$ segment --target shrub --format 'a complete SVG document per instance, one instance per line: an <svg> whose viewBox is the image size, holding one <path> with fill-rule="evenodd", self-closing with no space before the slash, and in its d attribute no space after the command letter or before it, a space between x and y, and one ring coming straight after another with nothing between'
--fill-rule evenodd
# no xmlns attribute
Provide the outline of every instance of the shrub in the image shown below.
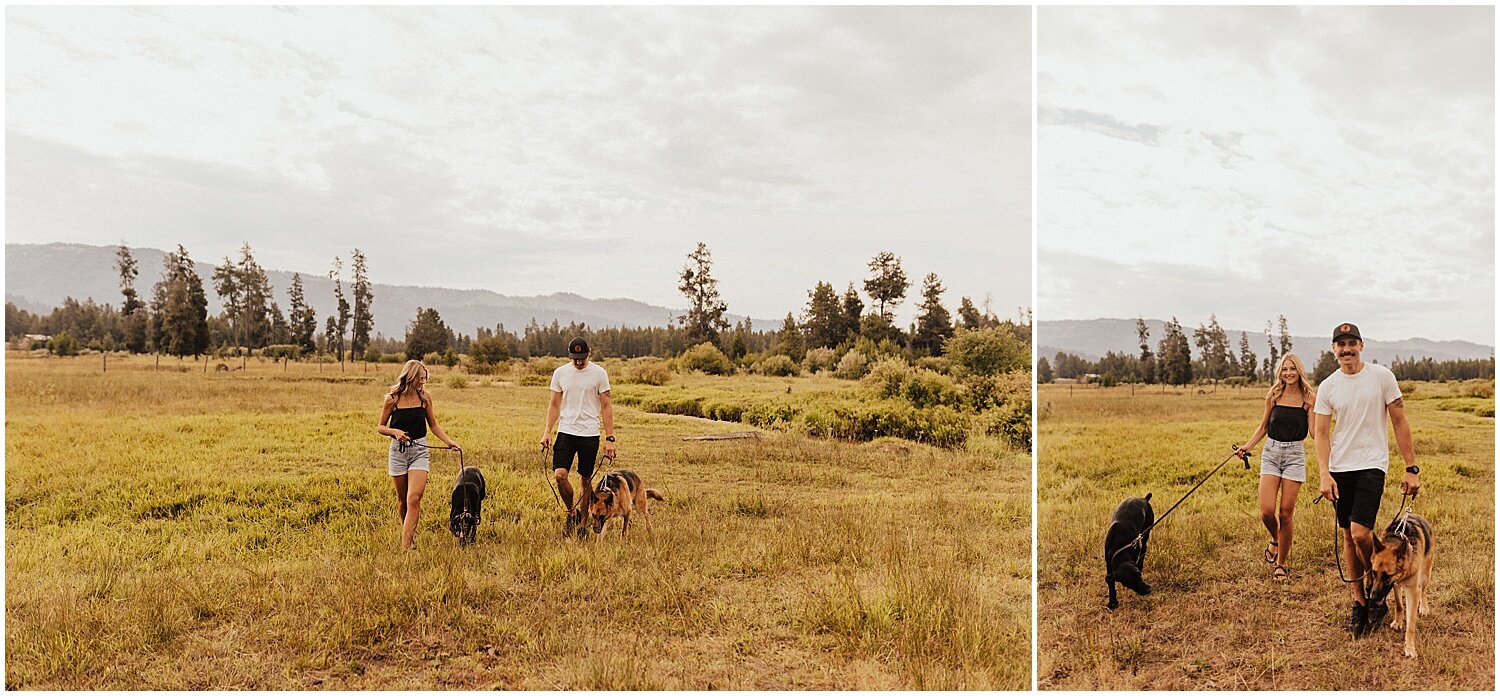
<svg viewBox="0 0 1500 696"><path fill-rule="evenodd" d="M382 357L380 352L373 347L367 347L362 357L365 362L380 362Z"/></svg>
<svg viewBox="0 0 1500 696"><path fill-rule="evenodd" d="M832 371L837 363L837 352L830 348L814 348L807 351L803 364L804 368L810 373L822 371Z"/></svg>
<svg viewBox="0 0 1500 696"><path fill-rule="evenodd" d="M863 379L863 383L871 387L878 398L899 398L903 393L907 382L911 376L911 370L903 360L892 358L885 358L874 364Z"/></svg>
<svg viewBox="0 0 1500 696"><path fill-rule="evenodd" d="M518 379L517 383L521 386L546 386L550 384L550 376L531 374L523 374Z"/></svg>
<svg viewBox="0 0 1500 696"><path fill-rule="evenodd" d="M762 402L750 406L744 409L742 415L742 421L753 426L769 428L783 428L795 422L800 411L798 407L790 404L769 402Z"/></svg>
<svg viewBox="0 0 1500 696"><path fill-rule="evenodd" d="M868 372L870 359L862 353L851 349L839 361L835 370L835 376L842 379L855 380L863 378Z"/></svg>
<svg viewBox="0 0 1500 696"><path fill-rule="evenodd" d="M959 390L952 380L946 376L927 369L914 371L905 383L902 393L905 398L915 406L919 408L941 405L955 405L961 402Z"/></svg>
<svg viewBox="0 0 1500 696"><path fill-rule="evenodd" d="M300 359L302 352L302 346L295 344L277 344L265 346L262 353L265 357L275 360L279 360L286 358L293 360Z"/></svg>
<svg viewBox="0 0 1500 696"><path fill-rule="evenodd" d="M508 360L510 356L504 341L497 337L488 337L473 341L470 345L468 355L474 363L491 367Z"/></svg>
<svg viewBox="0 0 1500 696"><path fill-rule="evenodd" d="M51 338L47 343L47 350L52 353L59 356L68 356L77 355L79 351L79 346L78 341L65 331L59 333Z"/></svg>
<svg viewBox="0 0 1500 696"><path fill-rule="evenodd" d="M867 441L884 436L898 437L945 447L957 447L968 439L969 420L951 407L941 406L925 409L918 409L903 401L886 400L859 406L834 407L830 434L836 438Z"/></svg>
<svg viewBox="0 0 1500 696"><path fill-rule="evenodd" d="M789 356L778 354L767 357L755 364L752 370L761 374L772 376L796 376L800 374L800 367Z"/></svg>
<svg viewBox="0 0 1500 696"><path fill-rule="evenodd" d="M645 384L658 386L666 384L671 380L671 373L667 366L666 362L659 358L651 357L642 357L630 361L624 372L624 381L628 383Z"/></svg>
<svg viewBox="0 0 1500 696"><path fill-rule="evenodd" d="M458 374L453 374L448 377L445 383L447 387L458 389L463 389L468 387L468 379Z"/></svg>
<svg viewBox="0 0 1500 696"><path fill-rule="evenodd" d="M434 351L425 354L421 359L423 364L430 367L435 366L442 363L443 358L442 354Z"/></svg>
<svg viewBox="0 0 1500 696"><path fill-rule="evenodd" d="M1030 348L1017 338L1009 331L1001 327L991 327L978 329L958 329L953 337L945 343L945 354L951 360L973 374L988 375L998 374L1027 367L1030 362Z"/></svg>
<svg viewBox="0 0 1500 696"><path fill-rule="evenodd" d="M1018 370L999 375L971 375L962 381L961 392L963 400L976 411L982 411L1013 402L1030 403L1031 391L1030 374L1023 370Z"/></svg>
<svg viewBox="0 0 1500 696"><path fill-rule="evenodd" d="M1250 385L1250 379L1242 375L1228 377L1223 381L1226 386L1242 387Z"/></svg>
<svg viewBox="0 0 1500 696"><path fill-rule="evenodd" d="M1462 389L1462 395L1469 397L1484 398L1489 399L1494 397L1494 382L1486 380L1471 380L1465 382Z"/></svg>
<svg viewBox="0 0 1500 696"><path fill-rule="evenodd" d="M679 358L680 364L686 370L698 371L713 375L723 375L730 374L733 370L733 366L729 360L717 347L710 343L706 342L694 346L685 351Z"/></svg>
<svg viewBox="0 0 1500 696"><path fill-rule="evenodd" d="M395 353L389 353L381 354L379 362L384 363L404 363L407 359L405 352L397 352Z"/></svg>
<svg viewBox="0 0 1500 696"><path fill-rule="evenodd" d="M1030 403L1011 402L986 414L984 418L984 427L987 434L999 436L1010 445L1018 449L1029 451L1032 445Z"/></svg>
<svg viewBox="0 0 1500 696"><path fill-rule="evenodd" d="M916 367L929 370L943 374L950 374L953 366L952 361L944 357L926 356L918 359L915 363Z"/></svg>

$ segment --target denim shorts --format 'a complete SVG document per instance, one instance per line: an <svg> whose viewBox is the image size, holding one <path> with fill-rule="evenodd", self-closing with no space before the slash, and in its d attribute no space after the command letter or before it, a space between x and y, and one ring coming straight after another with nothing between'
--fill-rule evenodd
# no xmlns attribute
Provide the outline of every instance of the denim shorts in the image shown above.
<svg viewBox="0 0 1500 696"><path fill-rule="evenodd" d="M411 470L430 471L430 456L425 437L413 440L403 447L401 442L393 438L389 448L388 461L388 473L393 477L406 475Z"/></svg>
<svg viewBox="0 0 1500 696"><path fill-rule="evenodd" d="M1283 442L1268 438L1262 450L1260 475L1276 476L1290 481L1306 482L1306 457L1303 441Z"/></svg>

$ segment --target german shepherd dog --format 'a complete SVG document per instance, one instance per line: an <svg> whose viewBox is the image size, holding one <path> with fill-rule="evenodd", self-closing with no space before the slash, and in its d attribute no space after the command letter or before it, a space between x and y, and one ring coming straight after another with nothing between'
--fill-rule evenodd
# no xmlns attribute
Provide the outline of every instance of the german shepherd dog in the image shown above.
<svg viewBox="0 0 1500 696"><path fill-rule="evenodd" d="M1428 615L1430 610L1426 598L1426 591L1431 577L1434 555L1433 530L1425 519L1414 513L1397 516L1380 536L1375 537L1371 559L1371 599L1375 602L1383 602L1386 595L1394 588L1395 606L1391 627L1398 629L1405 627L1404 655L1409 658L1417 658L1415 639L1416 614Z"/></svg>
<svg viewBox="0 0 1500 696"><path fill-rule="evenodd" d="M1105 539L1105 554L1107 573L1105 579L1108 586L1108 609L1114 610L1118 605L1115 582L1119 582L1139 595L1145 595L1151 593L1151 587L1142 580L1142 570L1149 539L1149 529L1154 521L1154 511L1149 501L1152 494L1148 493L1144 498L1131 497L1122 501L1113 514ZM1139 544L1133 543L1140 537Z"/></svg>
<svg viewBox="0 0 1500 696"><path fill-rule="evenodd" d="M644 488L639 477L632 471L622 470L604 475L595 488L589 510L593 531L597 534L601 534L608 519L619 517L623 520L622 537L629 532L632 513L639 512L646 523L648 532L652 530L647 500L666 501L657 489Z"/></svg>
<svg viewBox="0 0 1500 696"><path fill-rule="evenodd" d="M464 467L457 478L452 494L450 513L450 530L458 540L461 546L474 543L481 520L481 505L486 493L484 476L476 466Z"/></svg>

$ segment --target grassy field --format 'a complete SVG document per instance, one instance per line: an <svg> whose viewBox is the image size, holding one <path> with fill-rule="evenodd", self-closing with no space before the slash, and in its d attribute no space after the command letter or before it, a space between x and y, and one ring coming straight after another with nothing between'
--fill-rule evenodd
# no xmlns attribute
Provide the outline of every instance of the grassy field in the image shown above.
<svg viewBox="0 0 1500 696"><path fill-rule="evenodd" d="M1214 393L1171 389L1043 385L1037 397L1039 438L1038 679L1042 689L1118 690L1139 689L1458 689L1491 690L1494 686L1494 430L1492 384L1462 386L1422 383L1404 386L1423 486L1417 508L1435 528L1436 562L1429 596L1435 613L1418 621L1418 660L1403 659L1400 633L1387 627L1356 643L1341 631L1351 601L1334 565L1332 511L1327 503L1315 505L1317 483L1304 484L1298 505L1289 581L1276 584L1260 555L1268 539L1257 512L1258 449L1249 472L1236 461L1226 466L1153 532L1144 575L1155 592L1143 598L1121 587L1120 609L1105 610L1103 539L1113 509L1124 497L1151 494L1158 517L1253 431L1263 408L1263 388L1219 389ZM1388 523L1401 497L1394 483L1389 481L1378 524Z"/></svg>
<svg viewBox="0 0 1500 696"><path fill-rule="evenodd" d="M33 689L235 689L638 688L753 689L1027 688L1030 669L1029 457L982 435L955 451L890 439L854 444L776 432L754 441L684 442L682 436L747 429L744 425L616 408L621 460L670 499L655 508L655 535L581 541L561 539L561 512L548 489L537 447L548 388L507 377L473 377L436 367L431 384L440 421L489 480L486 517L478 545L460 550L446 528L447 497L457 469L456 455L436 451L415 553L397 551L396 501L385 468L385 440L372 432L380 401L396 369L256 363L244 372L204 372L192 361L113 360L101 375L98 356L59 359L12 353L6 359L6 687ZM840 388L833 380L678 377L688 387L744 388L747 394Z"/></svg>

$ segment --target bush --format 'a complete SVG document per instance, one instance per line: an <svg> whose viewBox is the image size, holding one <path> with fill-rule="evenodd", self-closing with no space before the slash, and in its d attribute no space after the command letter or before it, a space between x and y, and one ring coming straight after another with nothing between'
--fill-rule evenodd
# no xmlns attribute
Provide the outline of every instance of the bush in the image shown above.
<svg viewBox="0 0 1500 696"><path fill-rule="evenodd" d="M266 346L262 352L263 356L275 360L279 360L286 358L293 360L299 360L302 353L302 346L295 344L277 344Z"/></svg>
<svg viewBox="0 0 1500 696"><path fill-rule="evenodd" d="M79 346L78 341L65 331L59 333L51 338L47 343L47 350L52 353L59 356L71 356L79 354Z"/></svg>
<svg viewBox="0 0 1500 696"><path fill-rule="evenodd" d="M1251 383L1249 378L1241 375L1228 377L1223 381L1226 386L1242 387L1247 386Z"/></svg>
<svg viewBox="0 0 1500 696"><path fill-rule="evenodd" d="M964 401L976 411L983 411L1010 403L1024 403L1029 407L1031 395L1030 374L1023 370L1017 370L1000 375L970 375L962 383L960 392Z"/></svg>
<svg viewBox="0 0 1500 696"><path fill-rule="evenodd" d="M546 386L550 385L550 376L531 374L523 374L518 379L519 386Z"/></svg>
<svg viewBox="0 0 1500 696"><path fill-rule="evenodd" d="M435 352L428 352L421 359L422 363L430 368L442 363L443 357L441 353Z"/></svg>
<svg viewBox="0 0 1500 696"><path fill-rule="evenodd" d="M379 362L382 363L404 363L407 359L405 352L397 352L395 353L385 353L380 355Z"/></svg>
<svg viewBox="0 0 1500 696"><path fill-rule="evenodd" d="M1462 395L1469 397L1484 398L1489 399L1495 396L1493 381L1485 380L1469 380L1464 383L1462 389ZM1411 393L1403 391L1405 393Z"/></svg>
<svg viewBox="0 0 1500 696"><path fill-rule="evenodd" d="M839 361L835 370L835 376L842 379L855 380L863 378L868 372L870 360L862 353L851 349Z"/></svg>
<svg viewBox="0 0 1500 696"><path fill-rule="evenodd" d="M733 366L729 360L717 347L710 343L705 342L694 346L685 351L679 358L679 363L683 369L702 372L713 375L724 375L732 373Z"/></svg>
<svg viewBox="0 0 1500 696"><path fill-rule="evenodd" d="M777 354L765 358L752 367L752 371L769 376L797 376L801 373L798 364L786 355Z"/></svg>
<svg viewBox="0 0 1500 696"><path fill-rule="evenodd" d="M814 348L807 351L803 364L804 368L810 373L834 370L837 363L837 352L830 348Z"/></svg>
<svg viewBox="0 0 1500 696"><path fill-rule="evenodd" d="M923 408L940 405L957 405L962 401L957 387L949 377L930 370L923 369L913 372L905 384L902 393L904 397L916 407Z"/></svg>
<svg viewBox="0 0 1500 696"><path fill-rule="evenodd" d="M958 329L953 337L945 343L945 354L951 360L973 374L992 375L1025 368L1030 364L1030 348L1008 331L1000 326L980 329Z"/></svg>
<svg viewBox="0 0 1500 696"><path fill-rule="evenodd" d="M472 361L477 364L491 367L507 361L510 357L504 341L497 337L488 337L473 341L470 345L468 354Z"/></svg>
<svg viewBox="0 0 1500 696"><path fill-rule="evenodd" d="M1021 450L1030 451L1032 442L1030 404L1013 402L987 413L984 418L985 431L987 434L999 436L1011 446Z"/></svg>
<svg viewBox="0 0 1500 696"><path fill-rule="evenodd" d="M916 367L929 370L943 374L950 374L953 366L952 361L944 357L926 356L918 359L915 363Z"/></svg>
<svg viewBox="0 0 1500 696"><path fill-rule="evenodd" d="M969 420L951 407L941 406L925 409L918 409L905 402L887 400L859 406L836 406L831 417L830 435L837 438L862 441L867 441L886 436L897 437L944 447L960 447L968 438Z"/></svg>
<svg viewBox="0 0 1500 696"><path fill-rule="evenodd" d="M382 357L380 352L373 347L367 347L363 355L363 360L366 362L380 362Z"/></svg>
<svg viewBox="0 0 1500 696"><path fill-rule="evenodd" d="M440 359L441 363L450 369L457 365L459 361L458 354L450 347L442 353Z"/></svg>
<svg viewBox="0 0 1500 696"><path fill-rule="evenodd" d="M877 397L885 399L901 397L912 372L904 361L896 358L885 358L874 364L862 380L864 384L871 387Z"/></svg>
<svg viewBox="0 0 1500 696"><path fill-rule="evenodd" d="M671 373L667 366L666 362L659 358L651 357L641 357L629 362L624 372L624 381L628 383L654 385L658 386L666 384L671 380Z"/></svg>
<svg viewBox="0 0 1500 696"><path fill-rule="evenodd" d="M751 405L743 410L742 421L753 426L769 428L783 428L795 422L800 412L798 407L790 404L769 402L764 402Z"/></svg>
<svg viewBox="0 0 1500 696"><path fill-rule="evenodd" d="M458 374L451 374L444 384L449 387L457 389L463 389L468 387L468 379Z"/></svg>

